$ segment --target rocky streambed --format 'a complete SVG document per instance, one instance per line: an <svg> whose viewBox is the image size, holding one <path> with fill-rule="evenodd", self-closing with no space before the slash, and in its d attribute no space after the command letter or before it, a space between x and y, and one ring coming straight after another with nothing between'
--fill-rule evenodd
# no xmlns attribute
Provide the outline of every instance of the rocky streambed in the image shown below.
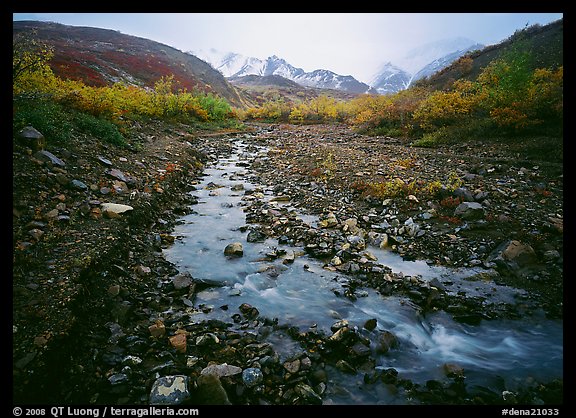
<svg viewBox="0 0 576 418"><path fill-rule="evenodd" d="M562 171L547 161L517 167L509 155L487 153L484 157L455 150L428 151L411 149L393 139L362 137L340 127L258 126L250 133L172 138L170 159L162 161L163 182L148 183L149 193L140 212L135 198L133 211L100 217L92 209L87 217L115 243L90 265L78 269L78 291L66 307L74 319L57 336L53 329L44 331L44 341L32 333L31 319L18 313L14 326L15 348L15 401L111 404L274 404L553 404L562 402ZM385 178L390 170L401 170L401 181L420 175L424 181L447 180L453 170L462 182L455 194L463 197L455 207L444 207L437 201L424 201L413 195L381 200L361 194L358 179ZM148 185L134 181L116 203L128 203ZM88 204L95 208L103 189L90 186ZM40 288L26 285L21 293L27 297ZM50 175L56 167L40 164ZM457 167L447 172L449 159Z"/></svg>

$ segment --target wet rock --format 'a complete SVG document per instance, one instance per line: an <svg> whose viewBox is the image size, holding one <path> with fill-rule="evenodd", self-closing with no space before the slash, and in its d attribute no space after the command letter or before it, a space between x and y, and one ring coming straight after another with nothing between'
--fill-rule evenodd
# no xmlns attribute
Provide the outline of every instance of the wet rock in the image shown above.
<svg viewBox="0 0 576 418"><path fill-rule="evenodd" d="M250 319L254 319L258 317L259 313L258 309L254 307L247 303L244 303L239 306L240 313L241 312L246 318Z"/></svg>
<svg viewBox="0 0 576 418"><path fill-rule="evenodd" d="M266 238L266 234L265 234L258 229L256 228L252 228L248 234L246 239L248 240L246 241L252 243L257 242L263 242Z"/></svg>
<svg viewBox="0 0 576 418"><path fill-rule="evenodd" d="M335 365L337 369L345 373L350 374L354 374L357 372L355 368L346 361L346 360L341 359L337 361Z"/></svg>
<svg viewBox="0 0 576 418"><path fill-rule="evenodd" d="M363 326L366 330L371 331L375 329L377 325L377 319L373 318L366 321Z"/></svg>
<svg viewBox="0 0 576 418"><path fill-rule="evenodd" d="M375 345L375 349L376 353L381 354L386 354L389 350L398 346L399 344L397 337L389 331L385 330L380 333L378 337Z"/></svg>
<svg viewBox="0 0 576 418"><path fill-rule="evenodd" d="M207 333L205 334L197 337L195 341L196 346L201 347L205 347L214 345L219 344L220 340L219 339L215 334L211 333Z"/></svg>
<svg viewBox="0 0 576 418"><path fill-rule="evenodd" d="M283 365L284 369L286 369L289 373L293 374L297 373L300 369L301 364L299 359L297 359L290 361L286 361Z"/></svg>
<svg viewBox="0 0 576 418"><path fill-rule="evenodd" d="M294 388L295 392L300 396L305 404L320 405L323 403L322 398L308 385L304 383L299 383Z"/></svg>
<svg viewBox="0 0 576 418"><path fill-rule="evenodd" d="M447 377L462 377L464 374L464 369L460 366L456 364L450 363L445 363L443 366L444 373L445 373Z"/></svg>
<svg viewBox="0 0 576 418"><path fill-rule="evenodd" d="M149 397L149 403L152 405L180 405L190 397L190 393L188 387L189 380L188 376L182 375L173 375L171 376L166 376L156 379L152 387Z"/></svg>
<svg viewBox="0 0 576 418"><path fill-rule="evenodd" d="M230 244L229 244L225 247L224 252L225 255L231 257L242 257L243 255L243 247L241 243L239 242L235 242Z"/></svg>

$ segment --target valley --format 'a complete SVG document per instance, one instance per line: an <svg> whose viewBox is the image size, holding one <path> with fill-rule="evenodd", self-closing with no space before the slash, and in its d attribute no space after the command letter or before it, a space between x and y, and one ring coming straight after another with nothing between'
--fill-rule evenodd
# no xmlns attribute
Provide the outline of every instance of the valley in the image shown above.
<svg viewBox="0 0 576 418"><path fill-rule="evenodd" d="M14 148L16 202L14 272L14 398L17 403L158 404L472 404L527 403L562 403L563 239L563 196L562 165L520 146L516 151L495 143L479 153L468 145L434 151L407 147L396 139L358 135L345 126L251 125L242 131L207 134L185 126L153 125L138 128L146 147L131 155L111 146L86 147L74 140L64 148L48 148L64 165L29 154L25 145ZM458 190L483 208L480 216L410 195L381 201L361 195L359 183L392 170L401 178L444 179L453 169L463 181ZM185 398L158 396L180 375ZM117 214L104 211L103 202L130 205L131 211ZM89 187L71 189L57 179L61 176L80 180ZM489 362L494 349L507 355L499 366ZM423 351L429 353L415 369L405 368ZM225 246L240 242L242 251L226 256ZM494 370L500 370L504 382L494 385ZM486 346L470 339L483 334ZM524 347L509 353L505 344ZM450 348L442 346L449 341L461 341ZM106 184L117 191L107 195ZM215 390L221 397L206 397Z"/></svg>

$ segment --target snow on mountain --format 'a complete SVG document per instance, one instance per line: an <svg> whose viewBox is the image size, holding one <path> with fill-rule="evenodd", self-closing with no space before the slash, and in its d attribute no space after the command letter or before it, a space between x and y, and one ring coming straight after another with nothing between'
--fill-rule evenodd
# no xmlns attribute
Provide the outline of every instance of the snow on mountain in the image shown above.
<svg viewBox="0 0 576 418"><path fill-rule="evenodd" d="M379 94L392 94L408 88L412 80L412 76L407 72L387 61L379 70L373 79L370 84Z"/></svg>
<svg viewBox="0 0 576 418"><path fill-rule="evenodd" d="M469 51L483 48L485 46L467 38L457 37L433 42L422 45L409 51L402 57L396 59L394 65L389 61L382 65L373 78L370 84L375 89L381 94L392 94L408 88L414 82L422 78L427 77L444 68Z"/></svg>
<svg viewBox="0 0 576 418"><path fill-rule="evenodd" d="M427 77L444 68L469 51L483 48L485 46L463 37L457 37L428 43L415 48L407 52L403 57L398 58L393 62L387 61L377 71L369 85L359 81L350 75L340 75L328 70L322 69L306 72L301 68L295 67L276 55L261 59L230 52L220 52L214 49L194 51L190 53L206 61L228 78L255 75L263 76L278 75L294 81L303 86L328 89L334 89L354 93L367 93L392 94L408 88L414 82L422 78Z"/></svg>
<svg viewBox="0 0 576 418"><path fill-rule="evenodd" d="M244 56L240 54L232 53L220 53L213 49L206 51L196 51L191 53L206 61L228 78L252 75L268 76L273 75L278 75L296 82L301 85L309 87L340 90L355 93L364 93L370 90L370 86L357 80L353 77L349 75L343 76L328 70L320 69L309 72L305 72L302 68L294 67L283 59L274 55L269 57L264 60L257 58Z"/></svg>

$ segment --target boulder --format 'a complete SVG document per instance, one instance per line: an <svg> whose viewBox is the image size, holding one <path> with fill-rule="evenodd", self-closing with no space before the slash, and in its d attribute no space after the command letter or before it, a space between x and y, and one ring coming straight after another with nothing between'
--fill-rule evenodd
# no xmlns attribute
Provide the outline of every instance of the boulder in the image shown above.
<svg viewBox="0 0 576 418"><path fill-rule="evenodd" d="M27 126L18 132L16 139L22 144L30 148L35 151L39 151L44 149L46 142L44 135L37 130L31 126Z"/></svg>
<svg viewBox="0 0 576 418"><path fill-rule="evenodd" d="M476 202L463 202L456 207L454 214L454 216L459 217L465 220L474 220L481 219L484 215L484 208L480 203Z"/></svg>
<svg viewBox="0 0 576 418"><path fill-rule="evenodd" d="M224 252L225 255L231 257L242 257L243 255L243 247L241 243L239 242L235 242L230 244L229 244L225 247Z"/></svg>

